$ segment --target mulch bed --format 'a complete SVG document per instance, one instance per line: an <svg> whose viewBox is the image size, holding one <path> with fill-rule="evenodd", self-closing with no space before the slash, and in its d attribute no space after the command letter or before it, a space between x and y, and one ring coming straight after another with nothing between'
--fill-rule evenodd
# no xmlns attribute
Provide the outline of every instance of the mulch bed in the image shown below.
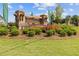
<svg viewBox="0 0 79 59"><path fill-rule="evenodd" d="M36 35L33 37L29 37L25 35L12 36L6 35L8 36L0 36L0 38L7 39L18 39L22 40L31 39L36 39L40 40L43 39L48 40L46 39L53 40L60 40L73 39L79 39L79 34L70 36L61 37L57 35L53 35L49 37L45 37L45 34L43 33L40 35Z"/></svg>

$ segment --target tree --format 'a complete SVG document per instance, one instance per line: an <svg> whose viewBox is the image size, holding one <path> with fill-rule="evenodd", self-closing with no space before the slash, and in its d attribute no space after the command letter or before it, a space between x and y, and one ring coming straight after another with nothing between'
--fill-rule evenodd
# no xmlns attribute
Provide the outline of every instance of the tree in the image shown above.
<svg viewBox="0 0 79 59"><path fill-rule="evenodd" d="M49 9L48 12L49 24L53 24L53 22L55 18L54 12L50 11Z"/></svg>
<svg viewBox="0 0 79 59"><path fill-rule="evenodd" d="M79 24L79 17L77 15L73 15L75 16L72 16L72 23L77 26L79 25L78 22Z"/></svg>
<svg viewBox="0 0 79 59"><path fill-rule="evenodd" d="M32 11L30 15L33 16L33 12Z"/></svg>
<svg viewBox="0 0 79 59"><path fill-rule="evenodd" d="M52 11L48 10L48 16L49 24L51 24L51 16L50 18L51 14L51 12Z"/></svg>
<svg viewBox="0 0 79 59"><path fill-rule="evenodd" d="M66 15L65 22L67 25L70 25L71 20L71 16L69 14L67 17Z"/></svg>
<svg viewBox="0 0 79 59"><path fill-rule="evenodd" d="M62 14L63 13L63 9L58 3L57 6L55 10L56 14L55 22L58 23L60 23Z"/></svg>
<svg viewBox="0 0 79 59"><path fill-rule="evenodd" d="M50 22L52 25L55 19L55 16L53 11L50 17L51 18L51 22Z"/></svg>

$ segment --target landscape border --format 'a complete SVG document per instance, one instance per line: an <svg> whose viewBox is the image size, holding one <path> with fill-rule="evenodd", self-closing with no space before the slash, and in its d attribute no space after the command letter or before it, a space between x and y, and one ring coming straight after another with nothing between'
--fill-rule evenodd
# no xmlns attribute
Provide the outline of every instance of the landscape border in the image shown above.
<svg viewBox="0 0 79 59"><path fill-rule="evenodd" d="M79 0L67 0L69 1L65 0L0 0L0 3L79 3ZM71 58L74 59L79 59L79 57L77 56L71 56L73 57L69 56L52 56L54 57L50 56L37 56L39 57L35 56L26 56L28 57L24 56L0 56L0 59L68 59L66 58L71 59Z"/></svg>

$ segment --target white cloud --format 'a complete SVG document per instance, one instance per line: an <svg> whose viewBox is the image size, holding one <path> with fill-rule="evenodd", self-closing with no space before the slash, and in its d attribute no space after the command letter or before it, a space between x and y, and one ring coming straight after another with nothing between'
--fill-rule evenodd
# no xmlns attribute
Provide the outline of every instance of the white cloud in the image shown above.
<svg viewBox="0 0 79 59"><path fill-rule="evenodd" d="M71 3L68 5L72 5L70 6L77 5L75 6L79 5L79 3Z"/></svg>
<svg viewBox="0 0 79 59"><path fill-rule="evenodd" d="M79 3L75 3L75 5L79 5Z"/></svg>
<svg viewBox="0 0 79 59"><path fill-rule="evenodd" d="M56 4L54 3L45 3L41 5L47 7L56 6Z"/></svg>
<svg viewBox="0 0 79 59"><path fill-rule="evenodd" d="M40 3L34 3L33 9L34 8L41 6L38 4Z"/></svg>
<svg viewBox="0 0 79 59"><path fill-rule="evenodd" d="M9 4L8 7L10 9L14 8Z"/></svg>
<svg viewBox="0 0 79 59"><path fill-rule="evenodd" d="M37 7L42 7L46 8L47 7L56 6L56 3L34 3L34 8Z"/></svg>
<svg viewBox="0 0 79 59"><path fill-rule="evenodd" d="M47 10L44 8L38 8L38 10Z"/></svg>
<svg viewBox="0 0 79 59"><path fill-rule="evenodd" d="M24 8L23 5L19 5L19 8L22 9Z"/></svg>
<svg viewBox="0 0 79 59"><path fill-rule="evenodd" d="M71 4L71 6L75 4L73 3L69 3L70 6Z"/></svg>
<svg viewBox="0 0 79 59"><path fill-rule="evenodd" d="M69 9L70 12L71 10L71 12L75 10L71 9Z"/></svg>
<svg viewBox="0 0 79 59"><path fill-rule="evenodd" d="M68 10L64 9L62 10L66 11Z"/></svg>
<svg viewBox="0 0 79 59"><path fill-rule="evenodd" d="M53 7L57 5L54 3L35 3L33 8L38 8L38 10L44 10L48 7Z"/></svg>

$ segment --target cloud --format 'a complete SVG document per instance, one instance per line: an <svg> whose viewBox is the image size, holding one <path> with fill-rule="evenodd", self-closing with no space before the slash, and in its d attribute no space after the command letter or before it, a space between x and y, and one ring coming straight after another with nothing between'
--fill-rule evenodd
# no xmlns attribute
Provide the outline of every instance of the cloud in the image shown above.
<svg viewBox="0 0 79 59"><path fill-rule="evenodd" d="M68 10L64 8L63 10L66 11Z"/></svg>
<svg viewBox="0 0 79 59"><path fill-rule="evenodd" d="M79 5L79 3L75 3L75 5Z"/></svg>
<svg viewBox="0 0 79 59"><path fill-rule="evenodd" d="M73 6L74 4L75 6L79 5L79 3L70 3L69 5Z"/></svg>
<svg viewBox="0 0 79 59"><path fill-rule="evenodd" d="M53 7L57 5L54 3L34 3L33 9L34 8L38 8L38 10L46 10L46 8L51 7Z"/></svg>
<svg viewBox="0 0 79 59"><path fill-rule="evenodd" d="M55 3L45 3L43 4L42 5L42 6L47 7L57 6L56 5Z"/></svg>
<svg viewBox="0 0 79 59"><path fill-rule="evenodd" d="M44 8L38 8L38 10L47 10Z"/></svg>
<svg viewBox="0 0 79 59"><path fill-rule="evenodd" d="M9 4L8 3L8 8L10 9L14 8Z"/></svg>
<svg viewBox="0 0 79 59"><path fill-rule="evenodd" d="M55 6L55 3L34 3L34 7L32 8L39 7L45 8L48 7Z"/></svg>
<svg viewBox="0 0 79 59"><path fill-rule="evenodd" d="M71 9L69 9L70 12L71 10L71 12L75 10Z"/></svg>
<svg viewBox="0 0 79 59"><path fill-rule="evenodd" d="M19 8L22 9L24 8L23 5L19 5Z"/></svg>
<svg viewBox="0 0 79 59"><path fill-rule="evenodd" d="M70 6L71 4L71 6L75 4L73 3L69 3Z"/></svg>
<svg viewBox="0 0 79 59"><path fill-rule="evenodd" d="M38 4L40 3L34 3L33 9L34 8L41 6Z"/></svg>

